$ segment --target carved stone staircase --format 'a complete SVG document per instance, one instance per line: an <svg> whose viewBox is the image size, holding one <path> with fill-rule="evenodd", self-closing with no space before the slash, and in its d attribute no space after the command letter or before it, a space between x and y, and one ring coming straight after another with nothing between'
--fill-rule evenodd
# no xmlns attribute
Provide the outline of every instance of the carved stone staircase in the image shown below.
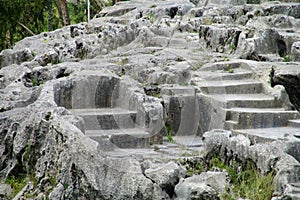
<svg viewBox="0 0 300 200"><path fill-rule="evenodd" d="M229 61L206 65L195 73L192 80L194 85L196 85L200 88L202 97L203 96L209 97L212 104L220 105L221 109L218 121L221 122L217 128L223 128L228 130L232 130L234 134L243 134L251 138L253 142L266 141L277 139L285 139L300 134L300 114L294 110L287 110L283 108L281 103L272 96L264 92L263 83L251 77L253 73L250 68L237 61L235 62Z"/></svg>
<svg viewBox="0 0 300 200"><path fill-rule="evenodd" d="M148 132L141 128L136 125L136 112L116 107L114 108L105 108L83 109L77 109L71 110L74 114L83 118L85 126L85 134L94 140L105 145L109 145L110 142L120 148L146 148L150 146L150 136Z"/></svg>

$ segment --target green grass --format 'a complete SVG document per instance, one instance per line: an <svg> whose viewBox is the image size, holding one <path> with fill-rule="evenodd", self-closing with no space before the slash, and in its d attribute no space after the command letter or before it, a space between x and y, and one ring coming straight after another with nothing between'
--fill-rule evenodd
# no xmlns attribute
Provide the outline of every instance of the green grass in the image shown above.
<svg viewBox="0 0 300 200"><path fill-rule="evenodd" d="M166 126L167 134L167 138L170 143L176 143L176 142L173 138L173 137L171 133L171 126L170 125L166 123L165 126Z"/></svg>
<svg viewBox="0 0 300 200"><path fill-rule="evenodd" d="M148 16L149 19L152 24L156 19L155 20L155 15L152 13L151 12Z"/></svg>
<svg viewBox="0 0 300 200"><path fill-rule="evenodd" d="M283 57L283 62L290 62L291 60L291 59L290 55L286 55L284 56Z"/></svg>
<svg viewBox="0 0 300 200"><path fill-rule="evenodd" d="M210 167L216 167L221 169L225 169L228 173L230 181L230 186L224 194L222 194L222 199L227 200L231 200L241 198L260 200L264 200L271 199L274 189L272 184L274 176L274 172L271 172L264 175L260 174L253 163L248 162L245 166L242 166L238 163L234 161L233 166L228 166L218 158L213 158L210 162Z"/></svg>
<svg viewBox="0 0 300 200"><path fill-rule="evenodd" d="M26 185L27 181L27 179L25 175L23 175L19 177L11 176L7 177L6 181L5 182L5 183L10 185L12 188L12 195L13 197L17 195Z"/></svg>
<svg viewBox="0 0 300 200"><path fill-rule="evenodd" d="M231 44L231 49L234 51L238 48L234 45L236 44Z"/></svg>
<svg viewBox="0 0 300 200"><path fill-rule="evenodd" d="M234 69L232 68L231 67L229 64L226 64L226 66L224 70L225 71L229 73L234 73Z"/></svg>

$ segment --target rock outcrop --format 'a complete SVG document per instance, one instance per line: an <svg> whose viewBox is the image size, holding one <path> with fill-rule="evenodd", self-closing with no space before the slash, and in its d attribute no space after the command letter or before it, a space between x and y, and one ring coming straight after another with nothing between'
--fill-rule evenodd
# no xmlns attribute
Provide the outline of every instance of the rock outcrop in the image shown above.
<svg viewBox="0 0 300 200"><path fill-rule="evenodd" d="M299 78L300 4L295 1L276 2L235 0L217 1L180 0L156 1L133 0L117 3L113 6L105 8L88 23L84 22L53 31L26 38L18 42L14 48L0 52L0 199L11 199L14 188L10 187L9 180L17 178L26 183L14 198L19 199L219 199L228 185L227 172L206 171L192 176L178 158L183 158L209 161L216 153L227 163L234 160L254 162L261 173L276 171L274 182L275 188L274 199L299 199L299 141L300 129L299 98Z"/></svg>

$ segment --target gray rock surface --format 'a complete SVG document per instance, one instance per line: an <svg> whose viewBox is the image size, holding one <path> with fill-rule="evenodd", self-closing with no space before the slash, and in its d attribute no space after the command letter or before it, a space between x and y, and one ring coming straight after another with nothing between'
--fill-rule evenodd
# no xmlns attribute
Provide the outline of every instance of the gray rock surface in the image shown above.
<svg viewBox="0 0 300 200"><path fill-rule="evenodd" d="M189 200L196 199L203 199L216 200L220 199L218 196L218 194L214 188L207 183L200 179L203 179L197 176L193 176L186 179L181 179L178 185L176 185L175 190L177 197L176 199L185 199Z"/></svg>
<svg viewBox="0 0 300 200"><path fill-rule="evenodd" d="M275 191L277 193L290 198L300 198L297 194L297 184L299 181L299 170L300 164L298 160L299 140L292 142L277 141L267 144L260 143L260 144L251 145L249 139L241 135L235 136L231 136L230 132L226 131L214 130L204 134L205 155L206 159L210 160L211 156L216 155L220 155L221 160L229 163L236 159L240 160L242 162L250 161L254 162L259 170L263 174L272 170L276 170L276 175L274 179Z"/></svg>
<svg viewBox="0 0 300 200"><path fill-rule="evenodd" d="M240 0L212 1L182 0L155 1L134 0L117 2L115 6L105 8L88 23L84 22L53 31L26 38L18 42L13 49L0 52L0 180L3 184L8 177L27 174L30 180L15 198L21 199L30 196L35 199L219 199L226 185L226 172L207 172L190 177L178 160L188 157L211 159L217 152L223 160L253 160L261 173L276 170L274 182L278 198L299 198L299 121L300 117L290 104L299 110L299 80L299 34L300 26L299 3L294 1L277 2L261 1L248 1ZM6 185L1 185L1 198L10 193ZM282 87L270 88L275 85L284 85L286 90ZM270 81L269 72L275 69ZM205 142L203 156L202 136Z"/></svg>

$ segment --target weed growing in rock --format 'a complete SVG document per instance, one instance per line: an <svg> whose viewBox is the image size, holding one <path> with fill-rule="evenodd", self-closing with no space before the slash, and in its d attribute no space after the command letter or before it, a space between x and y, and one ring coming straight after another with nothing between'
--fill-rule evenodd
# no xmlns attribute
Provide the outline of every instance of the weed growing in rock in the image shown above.
<svg viewBox="0 0 300 200"><path fill-rule="evenodd" d="M202 67L202 63L198 63L194 64L191 68L191 70L196 71Z"/></svg>
<svg viewBox="0 0 300 200"><path fill-rule="evenodd" d="M55 177L54 176L50 176L52 177L49 177L49 181L51 186L55 186L57 182Z"/></svg>
<svg viewBox="0 0 300 200"><path fill-rule="evenodd" d="M283 58L283 62L290 62L291 60L291 59L290 55L284 55Z"/></svg>
<svg viewBox="0 0 300 200"><path fill-rule="evenodd" d="M153 13L150 13L148 16L149 19L152 24L155 20L155 17Z"/></svg>
<svg viewBox="0 0 300 200"><path fill-rule="evenodd" d="M154 145L154 151L159 151L159 147L156 145Z"/></svg>
<svg viewBox="0 0 300 200"><path fill-rule="evenodd" d="M238 48L234 45L236 44L231 44L231 49L234 51Z"/></svg>
<svg viewBox="0 0 300 200"><path fill-rule="evenodd" d="M227 171L230 181L231 185L223 195L222 193L222 199L231 200L241 198L260 200L271 199L274 189L272 185L273 180L274 176L274 172L271 172L264 175L260 174L253 163L249 162L243 166L236 162L233 162L232 166L229 166L220 160L217 156L210 161L210 168L218 168Z"/></svg>
<svg viewBox="0 0 300 200"><path fill-rule="evenodd" d="M166 123L165 126L166 126L167 134L167 138L170 143L176 143L174 139L173 138L172 134L171 133L171 126L170 125Z"/></svg>
<svg viewBox="0 0 300 200"><path fill-rule="evenodd" d="M211 25L212 23L212 21L210 17L205 17L204 22L205 25Z"/></svg>
<svg viewBox="0 0 300 200"><path fill-rule="evenodd" d="M225 71L229 73L233 73L234 72L234 68L233 70L229 64L226 64L226 66L224 70Z"/></svg>
<svg viewBox="0 0 300 200"><path fill-rule="evenodd" d="M205 171L204 163L202 159L200 158L190 157L192 158L186 158L179 160L180 164L184 166L187 170L187 176L191 176L195 174L200 174Z"/></svg>
<svg viewBox="0 0 300 200"><path fill-rule="evenodd" d="M17 195L22 189L23 188L24 188L27 182L26 176L24 175L17 177L16 177L12 175L13 176L8 176L5 182L5 183L10 185L12 188L12 195L13 197Z"/></svg>

